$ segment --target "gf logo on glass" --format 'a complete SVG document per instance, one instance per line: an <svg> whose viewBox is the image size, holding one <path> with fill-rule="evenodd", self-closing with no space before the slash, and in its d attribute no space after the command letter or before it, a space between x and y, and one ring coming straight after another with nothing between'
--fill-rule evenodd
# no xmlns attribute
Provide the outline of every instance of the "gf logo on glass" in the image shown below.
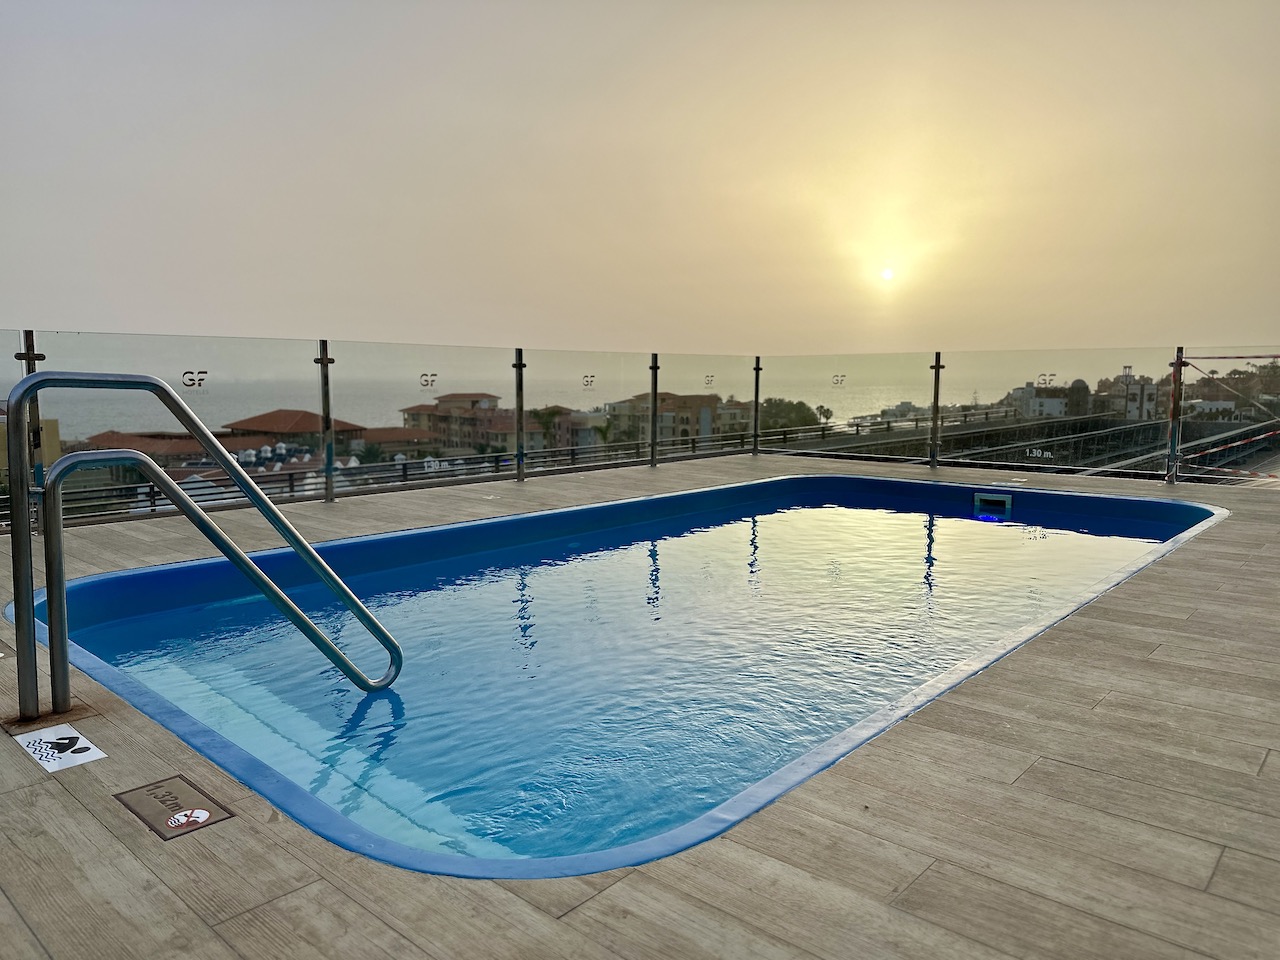
<svg viewBox="0 0 1280 960"><path fill-rule="evenodd" d="M182 373L181 383L184 387L193 388L202 388L209 371L203 370L187 370Z"/></svg>
<svg viewBox="0 0 1280 960"><path fill-rule="evenodd" d="M430 388L435 386L438 374L434 373L422 373L419 378L420 384L423 387Z"/></svg>

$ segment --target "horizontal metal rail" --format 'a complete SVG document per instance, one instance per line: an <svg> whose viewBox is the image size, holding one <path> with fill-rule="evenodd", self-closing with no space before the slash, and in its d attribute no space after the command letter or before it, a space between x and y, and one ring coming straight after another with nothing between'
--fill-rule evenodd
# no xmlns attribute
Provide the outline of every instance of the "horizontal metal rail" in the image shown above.
<svg viewBox="0 0 1280 960"><path fill-rule="evenodd" d="M163 380L146 375L47 371L30 374L18 382L9 394L6 425L12 517L10 528L14 590L14 610L20 719L34 719L39 715L34 608L32 537L29 516L32 493L30 482L31 467L27 441L30 418L29 406L41 389L60 388L138 390L155 394L179 422L202 444L210 457L230 476L249 501L321 580L327 584L391 655L391 667L372 689L389 685L398 673L403 659L398 644L294 528L186 404Z"/></svg>

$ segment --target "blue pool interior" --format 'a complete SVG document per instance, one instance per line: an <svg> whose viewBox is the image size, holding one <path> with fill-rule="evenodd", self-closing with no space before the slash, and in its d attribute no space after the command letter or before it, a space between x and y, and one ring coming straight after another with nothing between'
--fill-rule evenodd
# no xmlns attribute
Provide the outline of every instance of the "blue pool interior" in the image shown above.
<svg viewBox="0 0 1280 960"><path fill-rule="evenodd" d="M716 834L1220 517L1221 510L1183 502L826 475L792 478L327 543L319 551L403 644L406 667L392 691L368 696L354 689L221 558L74 580L67 592L74 662L314 830L351 849L411 868L466 876L527 877L585 873L653 859ZM386 656L287 550L254 557L368 673L380 673Z"/></svg>

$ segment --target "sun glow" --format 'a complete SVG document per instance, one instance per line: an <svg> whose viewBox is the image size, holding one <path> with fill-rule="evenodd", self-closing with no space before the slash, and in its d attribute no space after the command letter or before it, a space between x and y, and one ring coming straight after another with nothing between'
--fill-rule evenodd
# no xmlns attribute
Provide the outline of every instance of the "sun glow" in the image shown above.
<svg viewBox="0 0 1280 960"><path fill-rule="evenodd" d="M893 268L887 266L881 269L880 274L881 279L888 281L893 280L895 275Z"/></svg>

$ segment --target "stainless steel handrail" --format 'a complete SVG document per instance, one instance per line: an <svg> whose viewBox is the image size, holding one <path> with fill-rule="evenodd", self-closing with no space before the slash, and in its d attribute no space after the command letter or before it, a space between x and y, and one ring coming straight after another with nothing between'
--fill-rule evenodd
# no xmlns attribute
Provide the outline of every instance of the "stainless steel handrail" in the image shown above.
<svg viewBox="0 0 1280 960"><path fill-rule="evenodd" d="M141 390L155 394L237 484L249 501L388 652L391 663L381 679L371 682L312 624L322 643L290 613L290 607L307 623L311 623L285 596L286 608L267 592L271 600L361 689L372 690L388 687L398 675L404 659L399 644L294 528L186 404L163 380L145 375L56 372L48 371L29 375L18 382L9 394L7 417L8 460L12 518L11 534L19 705L20 719L33 719L39 716L34 607L34 582L29 504L32 496L29 455L26 440L29 421L28 403L42 389L50 387ZM64 460L71 459L58 478L94 458L84 454L71 454L54 464L50 480ZM175 505L186 499L202 516L204 512L179 489L177 499L166 489ZM60 498L58 502L58 544L61 540ZM330 655L331 649L346 663L346 667ZM245 561L263 578L267 578L245 557ZM240 567L238 560L224 549L224 553ZM209 528L222 532L204 516ZM51 547L46 535L46 562ZM101 451L118 457L121 451ZM258 578L240 566L256 583ZM63 563L59 552L55 565ZM227 540L238 555L245 556ZM141 457L135 450L126 452Z"/></svg>
<svg viewBox="0 0 1280 960"><path fill-rule="evenodd" d="M70 709L66 591L63 543L61 486L67 477L78 469L135 464L247 578L355 685L366 692L385 688L397 677L401 663L400 648L378 624L378 630L371 630L391 655L391 664L384 676L375 682L362 672L302 610L240 549L156 462L139 451L122 449L78 452L61 457L51 468L45 486L42 528L45 539L46 595L53 713ZM322 578L331 588L336 585L327 578Z"/></svg>

